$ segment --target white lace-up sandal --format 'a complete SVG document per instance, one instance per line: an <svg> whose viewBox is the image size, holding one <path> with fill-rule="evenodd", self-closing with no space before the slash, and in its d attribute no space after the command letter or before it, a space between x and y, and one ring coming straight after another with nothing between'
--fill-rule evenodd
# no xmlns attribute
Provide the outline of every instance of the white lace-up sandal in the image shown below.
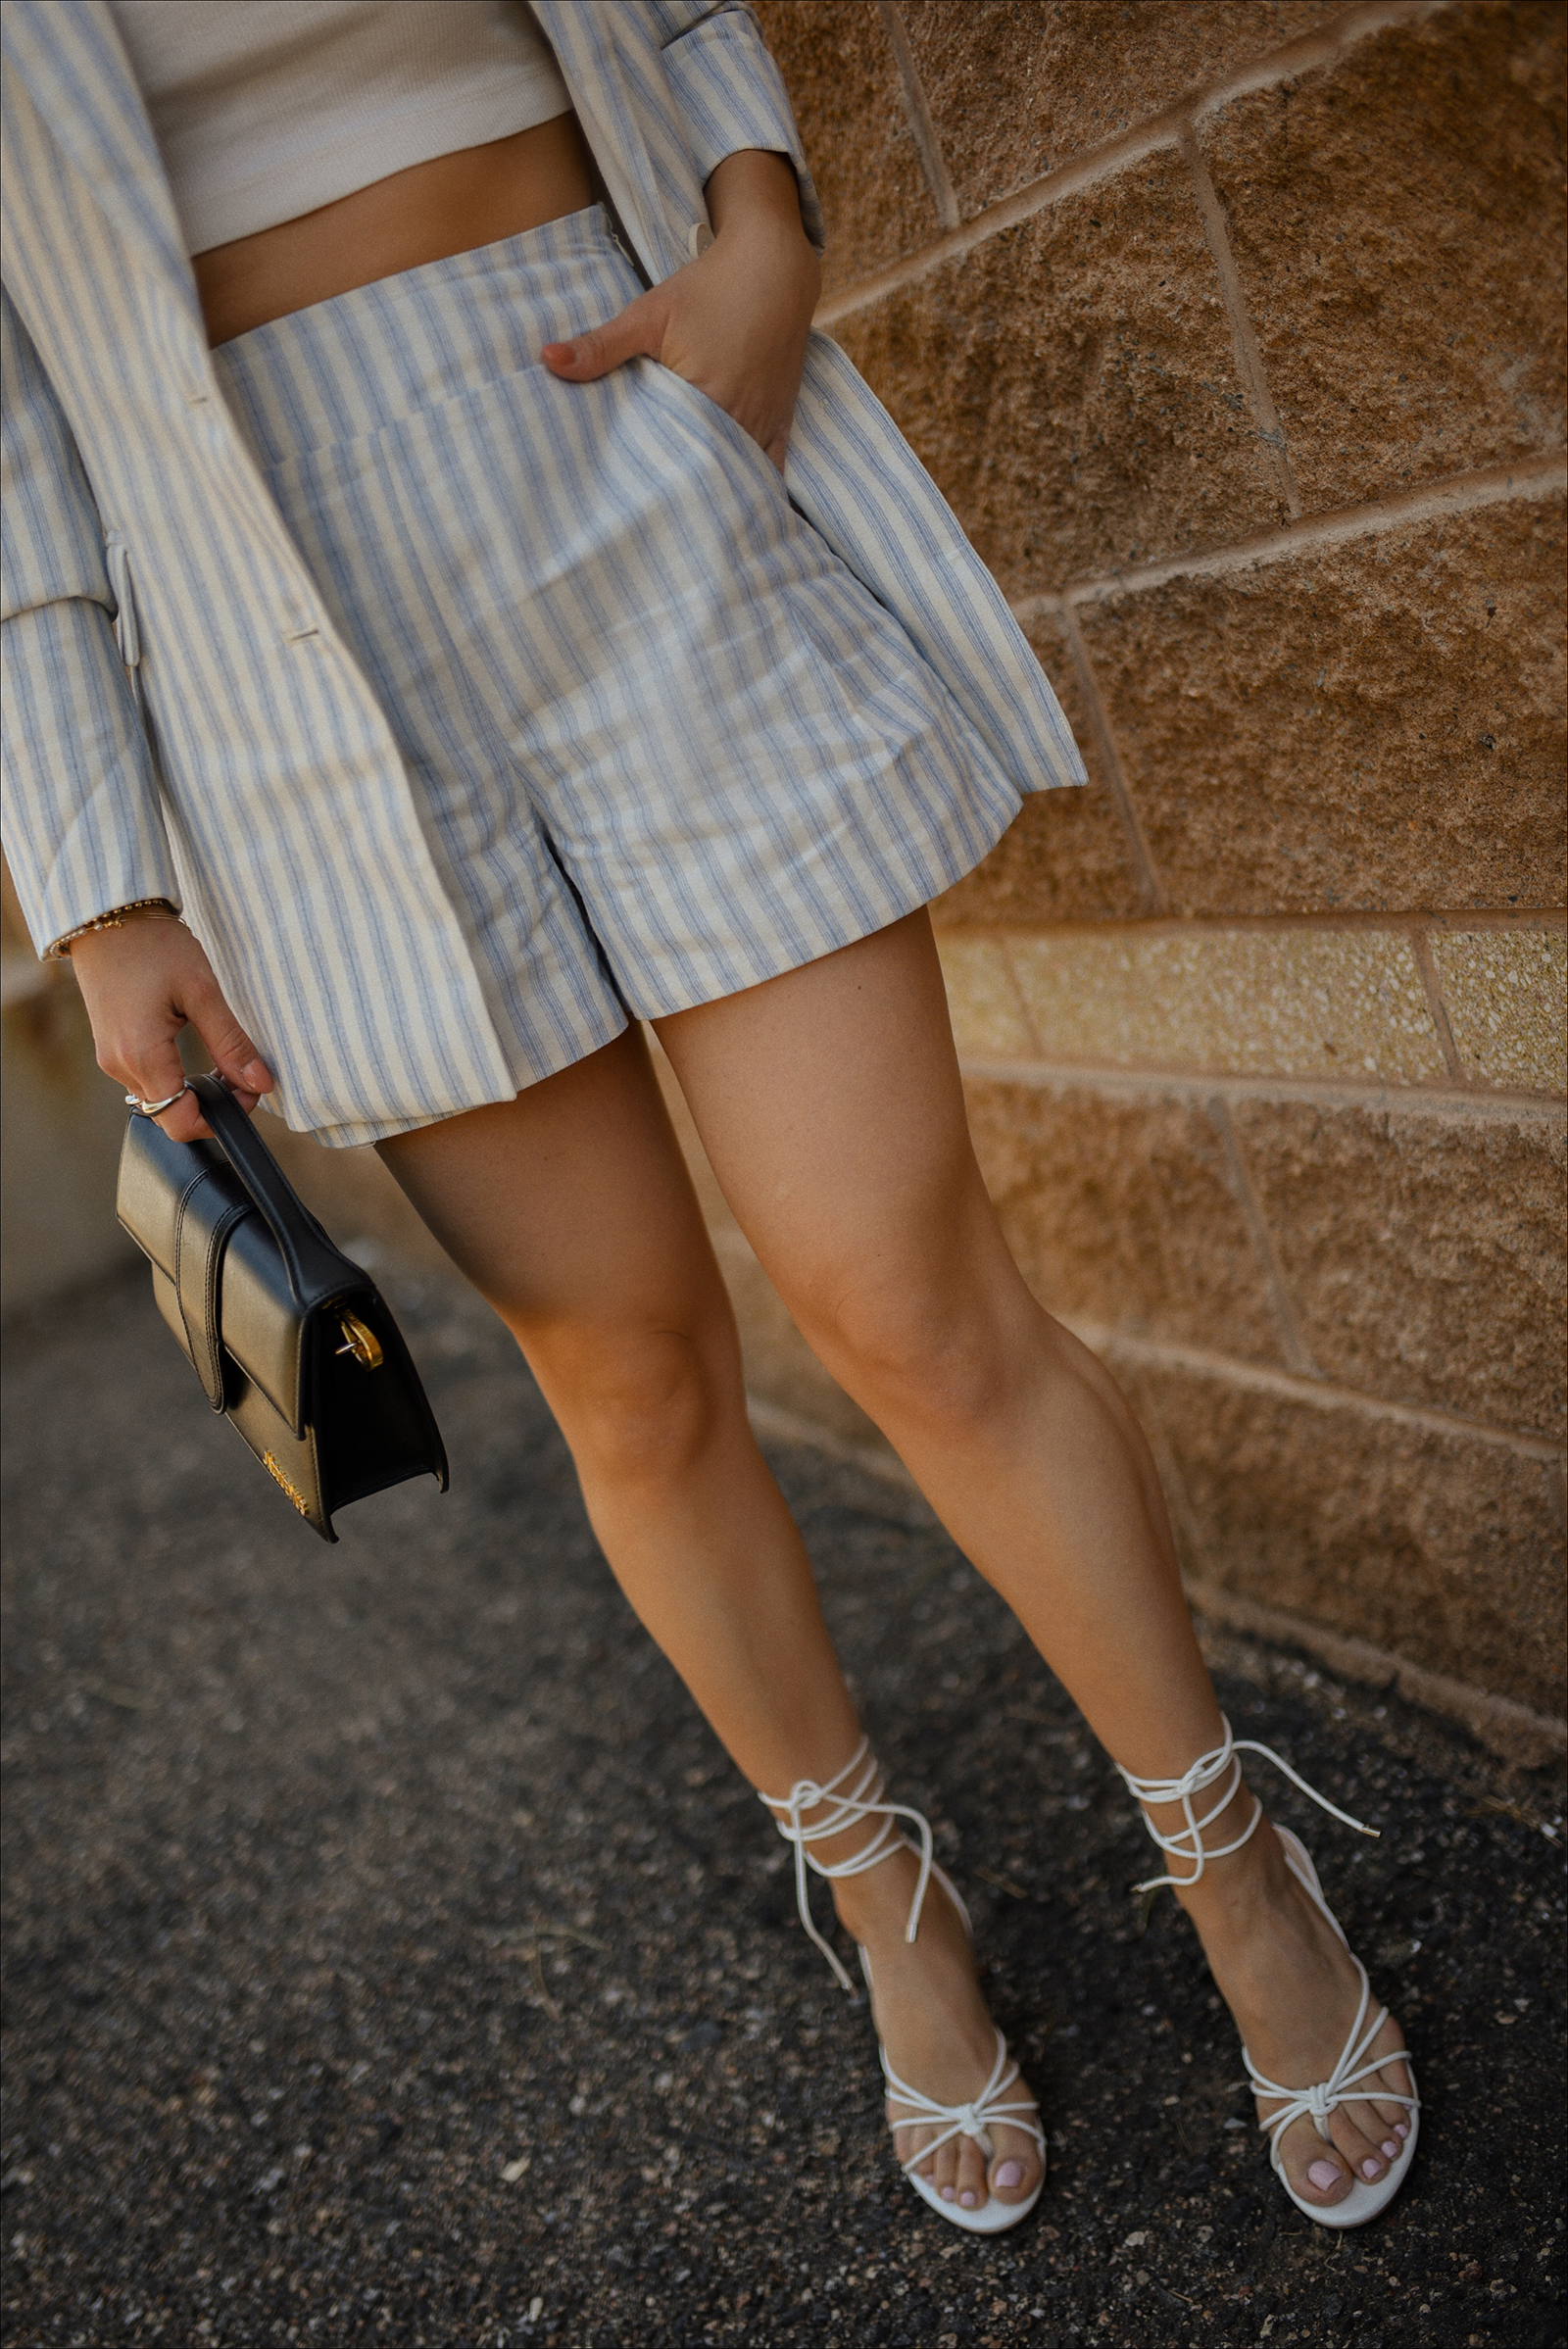
<svg viewBox="0 0 1568 2349"><path fill-rule="evenodd" d="M1269 2139L1272 2165L1291 2201L1316 2224L1337 2229L1361 2226L1381 2213L1402 2186L1414 2154L1419 2130L1419 2102L1411 2058L1404 2047L1370 2061L1367 2053L1390 2011L1382 2005L1368 2024L1371 1993L1367 1974L1324 1897L1313 1863L1299 1839L1288 1829L1275 1827L1289 1870L1305 1890L1350 1956L1361 1985L1357 2013L1328 2080L1304 2088L1275 2083L1258 2070L1244 2044L1243 2055L1253 2091L1260 2098L1286 2100L1260 2127ZM1236 1740L1226 1719L1224 1741L1176 1780L1140 1779L1116 1765L1125 1783L1141 1805L1181 1803L1185 1825L1174 1835L1163 1835L1145 1813L1145 1829L1165 1853L1193 1865L1190 1875L1163 1875L1134 1887L1139 1894L1199 1882L1209 1863L1241 1849L1251 1838L1264 1813L1254 1794L1251 1819L1240 1836L1216 1849L1204 1848L1203 1830L1223 1814L1242 1783L1241 1751L1251 1751L1268 1760L1323 1810L1362 1835L1380 1833L1332 1805L1266 1745L1250 1740ZM1281 2153L1281 2138L1293 2122L1309 2115L1320 2137L1329 2141L1328 2118L1339 2105L1356 2102L1395 2102L1408 2109L1408 2134L1382 2178L1373 2183L1353 2176L1349 2193L1332 2207L1307 2202L1289 2182ZM1405 2065L1412 2085L1409 2095L1356 2084L1396 2062ZM1194 1802L1226 1780L1215 1805L1199 1818Z"/></svg>
<svg viewBox="0 0 1568 2349"><path fill-rule="evenodd" d="M996 2232L1015 2226L1033 2209L1043 2189L1047 2141L1033 2101L1003 2101L1020 2074L999 2030L995 2066L982 2091L968 2103L945 2106L900 2080L879 2048L890 2101L908 2108L888 2121L891 2129L913 2126L934 2126L941 2133L901 2168L914 2189L944 2219L967 2231ZM885 1801L883 1778L864 1737L850 1762L825 1785L803 1779L782 1799L760 1795L782 1836L794 1846L798 1913L807 1933L822 1953L843 1990L854 1995L854 1983L834 1949L816 1926L810 1911L808 1870L833 1882L865 1873L903 1847L917 1853L921 1866L906 1928L906 1942L915 1943L926 1890L933 1875L951 1899L973 1940L968 1911L952 1881L934 1860L930 1824L917 1809ZM960 2135L973 2139L989 2167L997 2150L989 2129L1005 2124L1031 2137L1039 2148L1043 2174L1033 2192L1020 2202L1004 2204L990 2192L984 2204L972 2210L946 2200L917 2170L942 2145ZM880 1822L869 1842L859 1851L834 1864L817 1859L810 1847L871 1818ZM901 1819L914 1823L917 1843L897 1825ZM859 1962L869 1991L870 1966L862 1947ZM824 1815L808 1827L802 1822L820 1807Z"/></svg>

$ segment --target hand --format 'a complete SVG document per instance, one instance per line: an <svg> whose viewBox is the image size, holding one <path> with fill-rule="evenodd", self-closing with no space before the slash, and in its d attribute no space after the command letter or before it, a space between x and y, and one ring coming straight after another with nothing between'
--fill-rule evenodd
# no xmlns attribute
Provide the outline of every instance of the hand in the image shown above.
<svg viewBox="0 0 1568 2349"><path fill-rule="evenodd" d="M185 1082L175 1039L187 1024L194 1026L222 1080L248 1114L275 1080L224 1001L201 944L179 922L163 913L130 916L120 928L86 932L70 947L70 957L89 1015L99 1067L141 1100L163 1100ZM181 1142L211 1135L194 1096L187 1093L155 1120L167 1135Z"/></svg>
<svg viewBox="0 0 1568 2349"><path fill-rule="evenodd" d="M716 235L705 255L628 305L616 318L567 343L545 345L540 357L553 373L566 380L592 382L638 355L653 358L690 382L733 417L782 471L811 319L820 290L820 262L802 228L795 170L783 156L749 150L727 157L710 176L706 192Z"/></svg>

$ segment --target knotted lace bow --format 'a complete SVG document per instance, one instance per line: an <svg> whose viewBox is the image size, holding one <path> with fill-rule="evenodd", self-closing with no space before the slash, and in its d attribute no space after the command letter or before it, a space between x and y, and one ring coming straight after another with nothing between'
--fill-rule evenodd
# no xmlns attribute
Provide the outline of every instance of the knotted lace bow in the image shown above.
<svg viewBox="0 0 1568 2349"><path fill-rule="evenodd" d="M1167 1854L1194 1862L1191 1876L1164 1875L1133 1887L1139 1893L1195 1884L1203 1876L1206 1863L1239 1850L1250 1839L1262 1816L1262 1805L1255 1795L1250 1824L1236 1839L1216 1849L1205 1849L1201 1832L1222 1815L1242 1784L1242 1767L1237 1755L1250 1750L1267 1759L1322 1809L1361 1834L1375 1836L1381 1832L1352 1818L1322 1796L1267 1746L1252 1740L1235 1740L1229 1720L1222 1716L1225 1737L1221 1745L1199 1758L1181 1778L1172 1780L1143 1779L1116 1765L1130 1791L1143 1806L1181 1802L1185 1824L1173 1836L1164 1835L1145 1814L1147 1833ZM1198 1818L1193 1801L1205 1793L1229 1773L1229 1781L1215 1805Z"/></svg>
<svg viewBox="0 0 1568 2349"><path fill-rule="evenodd" d="M915 1942L924 1898L934 1866L932 1830L919 1810L883 1800L883 1777L870 1749L868 1737L863 1737L849 1763L827 1783L800 1780L785 1798L759 1796L774 1815L779 1834L794 1845L798 1912L808 1934L822 1953L844 1990L853 1995L855 1986L833 1948L817 1929L810 1912L808 1868L831 1881L865 1873L900 1848L917 1848L894 1824L900 1818L910 1820L918 1831L920 1869L905 1933L907 1943ZM872 1817L881 1821L875 1835L860 1851L831 1864L817 1858L810 1848ZM808 1826L805 1817L820 1808L824 1815Z"/></svg>
<svg viewBox="0 0 1568 2349"><path fill-rule="evenodd" d="M908 2174L927 2161L938 2148L959 2134L974 2140L989 2163L995 2150L989 2131L992 2124L1010 2126L1033 2138L1044 2157L1046 2141L1034 2100L1003 2102L1003 2094L1020 2079L1017 2062L1009 2062L1005 2040L999 2031L997 2059L985 2087L971 2102L956 2106L943 2105L908 2085L894 2072L883 2051L881 2061L891 2097L912 2108L889 2120L892 2128L945 2124L936 2135L901 2166Z"/></svg>

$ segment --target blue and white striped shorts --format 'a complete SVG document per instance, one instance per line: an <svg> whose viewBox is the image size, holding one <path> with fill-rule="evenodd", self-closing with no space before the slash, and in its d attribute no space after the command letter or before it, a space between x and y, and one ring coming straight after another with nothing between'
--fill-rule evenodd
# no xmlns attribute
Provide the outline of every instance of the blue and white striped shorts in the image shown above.
<svg viewBox="0 0 1568 2349"><path fill-rule="evenodd" d="M927 902L976 864L1017 812L1018 793L900 625L793 508L771 462L728 416L669 369L638 359L591 386L560 382L537 362L540 347L608 320L642 289L599 209L360 288L254 330L214 352L221 383L307 563L389 718L519 1089L603 1046L635 1017L667 1014L761 982L870 934ZM421 1123L413 1118L366 1130L367 1140Z"/></svg>

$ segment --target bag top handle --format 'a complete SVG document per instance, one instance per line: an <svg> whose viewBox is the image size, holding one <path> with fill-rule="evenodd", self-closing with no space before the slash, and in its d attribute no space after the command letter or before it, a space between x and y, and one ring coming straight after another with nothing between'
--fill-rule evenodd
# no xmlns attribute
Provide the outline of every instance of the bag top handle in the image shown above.
<svg viewBox="0 0 1568 2349"><path fill-rule="evenodd" d="M365 1283L365 1274L322 1237L252 1122L216 1075L201 1075L189 1081L216 1141L276 1240L297 1304L304 1309L332 1293Z"/></svg>

